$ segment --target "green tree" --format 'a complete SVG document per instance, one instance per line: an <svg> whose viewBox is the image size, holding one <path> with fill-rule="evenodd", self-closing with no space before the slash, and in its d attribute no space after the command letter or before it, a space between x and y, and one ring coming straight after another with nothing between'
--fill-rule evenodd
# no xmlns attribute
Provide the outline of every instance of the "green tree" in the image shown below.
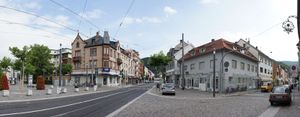
<svg viewBox="0 0 300 117"><path fill-rule="evenodd" d="M12 68L15 70L21 71L22 69L22 61L18 59L16 60L12 63Z"/></svg>
<svg viewBox="0 0 300 117"><path fill-rule="evenodd" d="M149 65L155 67L155 69L163 75L164 78L165 76L165 66L168 65L168 64L172 59L164 54L163 51L159 51L161 52L154 54L150 56Z"/></svg>
<svg viewBox="0 0 300 117"><path fill-rule="evenodd" d="M30 48L27 46L25 46L21 49L20 49L16 47L10 47L9 49L13 55L17 58L17 62L18 60L20 63L18 63L14 65L18 65L14 67L20 68L21 67L22 73L20 74L22 74L21 77L22 75L21 80L22 80L21 85L23 85L24 77L25 65L27 56ZM21 62L21 64L21 66L20 65Z"/></svg>
<svg viewBox="0 0 300 117"><path fill-rule="evenodd" d="M47 46L36 44L32 45L34 46L30 46L30 51L28 53L27 59L28 57L28 63L29 63L36 68L34 70L34 75L39 76L37 75L42 75L46 72L48 71L46 70L50 68L52 64L50 62L51 57L52 57L50 53L51 52L49 48Z"/></svg>
<svg viewBox="0 0 300 117"><path fill-rule="evenodd" d="M72 65L70 64L63 64L62 67L62 73L63 75L68 74L70 74L72 71Z"/></svg>
<svg viewBox="0 0 300 117"><path fill-rule="evenodd" d="M4 71L7 71L9 66L13 65L12 64L11 59L7 57L3 57L0 63L1 67Z"/></svg>

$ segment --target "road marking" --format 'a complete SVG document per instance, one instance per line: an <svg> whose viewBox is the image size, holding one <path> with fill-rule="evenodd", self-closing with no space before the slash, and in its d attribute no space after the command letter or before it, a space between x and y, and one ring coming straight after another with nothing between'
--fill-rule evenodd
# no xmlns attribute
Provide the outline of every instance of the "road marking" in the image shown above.
<svg viewBox="0 0 300 117"><path fill-rule="evenodd" d="M105 117L113 117L117 115L118 114L127 107L134 102L143 96L148 92L152 90L154 87L154 85L152 88L145 92L141 95L137 97L131 101L121 107L108 115Z"/></svg>
<svg viewBox="0 0 300 117"><path fill-rule="evenodd" d="M45 111L56 109L63 108L70 106L76 105L89 102L96 100L105 98L115 95L122 93L124 93L128 92L132 90L135 90L133 89L130 90L121 92L115 93L108 95L100 97L99 97L92 99L79 102L73 103L66 105L59 106L55 107L42 109L38 110L30 111L20 112L12 113L4 114L0 114L0 116L6 116L19 115L33 113Z"/></svg>
<svg viewBox="0 0 300 117"><path fill-rule="evenodd" d="M266 111L262 113L259 117L274 117L280 109L280 107L269 107Z"/></svg>

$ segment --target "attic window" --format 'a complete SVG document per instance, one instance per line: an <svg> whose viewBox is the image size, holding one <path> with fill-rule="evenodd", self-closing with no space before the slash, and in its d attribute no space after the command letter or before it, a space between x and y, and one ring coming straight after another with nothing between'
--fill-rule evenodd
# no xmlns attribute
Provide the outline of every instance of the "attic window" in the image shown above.
<svg viewBox="0 0 300 117"><path fill-rule="evenodd" d="M79 48L79 42L76 43L76 48Z"/></svg>
<svg viewBox="0 0 300 117"><path fill-rule="evenodd" d="M92 39L92 44L96 43L95 42L95 39Z"/></svg>
<svg viewBox="0 0 300 117"><path fill-rule="evenodd" d="M201 53L204 53L205 52L205 48L202 48L201 51Z"/></svg>
<svg viewBox="0 0 300 117"><path fill-rule="evenodd" d="M237 50L238 49L234 46L233 45L233 50Z"/></svg>

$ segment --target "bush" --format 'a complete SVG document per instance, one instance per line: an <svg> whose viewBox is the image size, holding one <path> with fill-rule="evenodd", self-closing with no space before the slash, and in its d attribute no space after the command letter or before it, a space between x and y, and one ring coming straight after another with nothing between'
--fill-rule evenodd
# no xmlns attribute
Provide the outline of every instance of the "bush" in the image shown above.
<svg viewBox="0 0 300 117"><path fill-rule="evenodd" d="M41 75L37 77L37 85L36 86L37 90L45 90L45 80L44 79Z"/></svg>
<svg viewBox="0 0 300 117"><path fill-rule="evenodd" d="M3 77L0 77L0 91L3 90L3 83L2 80L3 82ZM3 76L2 74L1 76Z"/></svg>
<svg viewBox="0 0 300 117"><path fill-rule="evenodd" d="M6 75L2 75L2 89L5 90L9 90L8 80Z"/></svg>

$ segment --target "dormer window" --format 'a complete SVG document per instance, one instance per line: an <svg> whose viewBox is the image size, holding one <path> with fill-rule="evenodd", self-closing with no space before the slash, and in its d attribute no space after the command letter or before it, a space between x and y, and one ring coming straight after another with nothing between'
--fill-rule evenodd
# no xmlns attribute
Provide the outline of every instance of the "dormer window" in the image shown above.
<svg viewBox="0 0 300 117"><path fill-rule="evenodd" d="M76 44L76 48L79 48L80 45L78 41Z"/></svg>
<svg viewBox="0 0 300 117"><path fill-rule="evenodd" d="M233 45L233 50L237 50L238 49L234 46Z"/></svg>
<svg viewBox="0 0 300 117"><path fill-rule="evenodd" d="M95 39L92 39L92 44L96 43L95 42Z"/></svg>
<svg viewBox="0 0 300 117"><path fill-rule="evenodd" d="M201 53L204 53L205 52L205 48L202 48L201 51Z"/></svg>

